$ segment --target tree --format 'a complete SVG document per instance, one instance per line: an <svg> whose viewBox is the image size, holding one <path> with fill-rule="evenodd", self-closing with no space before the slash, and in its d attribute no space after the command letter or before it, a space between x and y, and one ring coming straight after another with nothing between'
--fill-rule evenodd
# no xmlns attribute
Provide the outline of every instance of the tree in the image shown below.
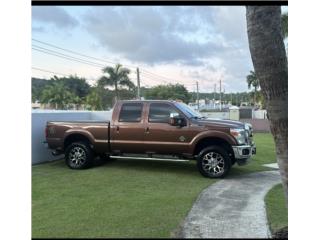
<svg viewBox="0 0 320 240"><path fill-rule="evenodd" d="M50 85L50 80L45 79L33 78L32 79L32 102L39 101L41 97L42 92L46 87L46 86Z"/></svg>
<svg viewBox="0 0 320 240"><path fill-rule="evenodd" d="M288 38L288 13L283 13L281 16L281 24L283 37L284 39Z"/></svg>
<svg viewBox="0 0 320 240"><path fill-rule="evenodd" d="M62 77L60 78L56 76L55 76L49 80L53 81L62 82L67 89L71 92L72 92L77 96L82 99L89 93L90 89L90 85L87 83L85 78L80 78L76 75L71 75L67 77Z"/></svg>
<svg viewBox="0 0 320 240"><path fill-rule="evenodd" d="M48 85L43 91L40 99L41 103L45 103L54 104L56 110L57 109L64 109L66 108L68 104L73 103L76 97L76 95L66 89L65 85L61 82L57 82L55 81L52 85Z"/></svg>
<svg viewBox="0 0 320 240"><path fill-rule="evenodd" d="M89 104L89 109L92 110L103 110L102 103L102 98L99 92L99 88L97 87L93 87L92 89L91 87L90 93L86 96L86 100L85 101L88 106Z"/></svg>
<svg viewBox="0 0 320 240"><path fill-rule="evenodd" d="M254 94L253 101L255 106L256 102L256 99L257 89L259 86L259 81L254 71L250 71L250 72L249 76L248 74L246 78L247 80L248 87L250 90L252 86L254 89Z"/></svg>
<svg viewBox="0 0 320 240"><path fill-rule="evenodd" d="M122 65L118 64L113 68L108 66L102 69L103 73L105 73L109 75L107 76L102 76L98 81L98 86L104 87L107 86L113 86L115 89L116 96L116 100L120 99L119 98L119 91L118 91L120 86L126 86L130 89L134 89L134 83L130 81L129 76L130 70L126 68L123 68Z"/></svg>
<svg viewBox="0 0 320 240"><path fill-rule="evenodd" d="M147 99L164 100L180 100L186 103L187 103L191 100L191 95L184 86L185 85L178 84L172 85L174 84L170 84L166 85L159 85L155 87L153 87L145 91L145 96Z"/></svg>
<svg viewBox="0 0 320 240"><path fill-rule="evenodd" d="M250 52L255 72L260 82L260 86L266 103L271 129L276 145L276 154L286 198L288 197L288 66L281 25L281 10L280 6L246 6L247 28Z"/></svg>

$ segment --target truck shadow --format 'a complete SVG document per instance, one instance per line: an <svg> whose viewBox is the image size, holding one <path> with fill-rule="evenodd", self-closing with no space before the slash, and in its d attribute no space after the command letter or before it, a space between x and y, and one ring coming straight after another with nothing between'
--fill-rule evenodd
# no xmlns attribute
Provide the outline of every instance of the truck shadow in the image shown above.
<svg viewBox="0 0 320 240"><path fill-rule="evenodd" d="M136 171L145 171L160 172L175 173L191 175L200 175L197 169L196 162L194 161L181 162L161 160L156 160L124 159L118 159L113 161L103 163L99 163L94 167L117 168L127 168Z"/></svg>
<svg viewBox="0 0 320 240"><path fill-rule="evenodd" d="M129 159L115 159L107 161L102 161L96 157L94 166L83 171L94 171L96 170L103 171L108 169L116 171L119 170L138 171L142 173L147 171L157 173L180 174L192 176L202 177L198 170L196 165L196 161L190 161L182 162L162 160L151 160ZM244 167L239 168L234 166L231 169L229 174L223 179L232 179L248 173L254 172L254 170L248 169ZM78 170L72 170L67 167L65 163L64 159L60 159L47 163L42 164L50 164L53 168L74 171L80 171Z"/></svg>

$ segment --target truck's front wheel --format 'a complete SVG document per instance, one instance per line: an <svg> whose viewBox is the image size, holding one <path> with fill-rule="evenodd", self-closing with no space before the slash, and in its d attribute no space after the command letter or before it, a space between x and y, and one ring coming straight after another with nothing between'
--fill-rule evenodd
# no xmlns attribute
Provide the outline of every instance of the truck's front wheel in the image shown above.
<svg viewBox="0 0 320 240"><path fill-rule="evenodd" d="M197 165L200 172L203 176L211 178L221 178L227 175L232 165L231 160L226 150L223 148L219 146L210 146L205 148L198 154Z"/></svg>
<svg viewBox="0 0 320 240"><path fill-rule="evenodd" d="M66 164L72 169L84 169L89 167L92 166L94 160L94 156L92 151L88 143L84 142L74 142L67 147L65 152L65 156Z"/></svg>

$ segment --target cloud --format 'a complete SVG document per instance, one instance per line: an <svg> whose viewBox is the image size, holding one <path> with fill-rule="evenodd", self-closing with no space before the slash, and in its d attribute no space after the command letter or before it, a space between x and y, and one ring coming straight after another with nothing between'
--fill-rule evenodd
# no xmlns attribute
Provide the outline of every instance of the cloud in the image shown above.
<svg viewBox="0 0 320 240"><path fill-rule="evenodd" d="M212 24L212 9L209 7L101 7L97 8L93 7L85 16L86 20L84 24L87 31L96 38L99 44L113 53L119 54L123 57L135 62L146 62L150 64L174 62L184 62L188 64L199 63L196 59L208 57L223 51L226 46L223 42L219 41L219 36L214 34L214 28Z"/></svg>
<svg viewBox="0 0 320 240"><path fill-rule="evenodd" d="M58 28L70 28L74 27L78 25L78 21L73 17L68 14L65 10L59 7L53 6L33 6L32 9L32 19L38 22L45 23L53 24L54 25Z"/></svg>

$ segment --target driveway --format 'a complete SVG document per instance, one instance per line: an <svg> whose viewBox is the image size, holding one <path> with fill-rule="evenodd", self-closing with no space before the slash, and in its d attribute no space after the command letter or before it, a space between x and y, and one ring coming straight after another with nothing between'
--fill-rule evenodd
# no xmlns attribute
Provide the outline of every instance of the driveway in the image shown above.
<svg viewBox="0 0 320 240"><path fill-rule="evenodd" d="M281 182L279 171L265 171L224 179L206 188L199 196L186 218L182 226L178 237L185 238L269 238L271 235L268 225L265 208L264 198L268 191L275 185Z"/></svg>

